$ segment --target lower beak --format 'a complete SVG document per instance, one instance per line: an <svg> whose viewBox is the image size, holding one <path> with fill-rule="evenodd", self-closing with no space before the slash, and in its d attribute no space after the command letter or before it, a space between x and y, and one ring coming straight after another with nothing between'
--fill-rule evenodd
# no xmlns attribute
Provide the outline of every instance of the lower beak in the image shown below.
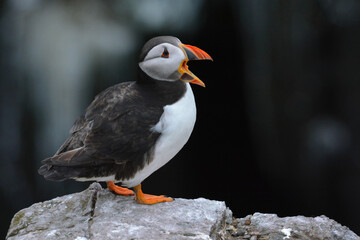
<svg viewBox="0 0 360 240"><path fill-rule="evenodd" d="M180 46L183 50L186 56L186 58L181 64L179 67L178 71L182 74L180 78L182 81L191 83L199 85L205 88L205 84L188 69L187 62L190 60L212 60L212 59L209 54L208 54L204 51L194 46L182 44L180 44Z"/></svg>

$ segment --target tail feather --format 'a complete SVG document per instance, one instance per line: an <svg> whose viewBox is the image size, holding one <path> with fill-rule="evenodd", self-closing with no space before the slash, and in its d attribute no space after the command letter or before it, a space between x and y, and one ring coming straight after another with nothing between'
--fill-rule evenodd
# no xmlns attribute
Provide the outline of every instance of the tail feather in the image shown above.
<svg viewBox="0 0 360 240"><path fill-rule="evenodd" d="M70 178L76 177L78 173L75 168L72 167L75 165L79 165L79 164L76 160L72 161L73 158L76 153L80 153L82 149L83 148L77 148L79 149L74 149L46 159L42 160L43 165L39 168L38 172L39 174L44 176L45 179L53 181L63 181Z"/></svg>
<svg viewBox="0 0 360 240"><path fill-rule="evenodd" d="M100 176L113 174L114 168L114 160L110 159L97 159L93 157L88 155L85 150L81 146L81 148L74 149L49 158L44 159L42 162L43 165L38 169L38 174L43 175L46 180L55 181L63 181L68 179L87 178L91 178L100 175Z"/></svg>
<svg viewBox="0 0 360 240"><path fill-rule="evenodd" d="M38 173L41 175L43 175L46 180L57 181L63 181L69 178L64 175L64 171L59 171L56 167L49 164L44 164L38 169Z"/></svg>

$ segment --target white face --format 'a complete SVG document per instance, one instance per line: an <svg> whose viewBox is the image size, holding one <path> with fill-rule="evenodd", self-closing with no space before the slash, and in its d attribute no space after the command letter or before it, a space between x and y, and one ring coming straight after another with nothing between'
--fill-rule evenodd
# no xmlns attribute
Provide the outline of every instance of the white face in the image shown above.
<svg viewBox="0 0 360 240"><path fill-rule="evenodd" d="M186 57L184 53L180 48L168 43L163 43L156 46L150 50L142 62L139 63L140 68L148 75L154 79L166 81L174 81L179 80L182 74L178 70L182 62Z"/></svg>

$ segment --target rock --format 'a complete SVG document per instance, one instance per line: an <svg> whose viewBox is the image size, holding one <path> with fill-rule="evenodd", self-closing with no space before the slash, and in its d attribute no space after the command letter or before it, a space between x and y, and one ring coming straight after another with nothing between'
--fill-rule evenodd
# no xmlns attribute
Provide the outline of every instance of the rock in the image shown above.
<svg viewBox="0 0 360 240"><path fill-rule="evenodd" d="M176 199L172 202L150 205L142 205L135 202L133 197L115 195L106 189L102 189L100 184L94 182L88 189L82 192L59 197L49 201L35 204L16 213L11 222L6 239L11 240L28 239L26 240L53 239L60 240L65 239L86 240L135 239L215 239L223 233L225 226L225 221L231 219L231 211L227 210L224 202L214 201L201 198L192 200L182 199Z"/></svg>
<svg viewBox="0 0 360 240"><path fill-rule="evenodd" d="M192 200L178 199L172 202L150 205L137 204L132 197L115 195L97 183L93 183L88 189L82 192L60 197L33 205L16 213L11 222L6 239L11 240L39 240L43 239L50 240L54 239L59 240L69 239L74 240L150 239L167 239L171 240L186 239L207 239L238 240L242 239L255 240L284 240L288 239L307 240L360 240L360 238L348 228L339 224L325 216L321 216L313 218L301 216L279 218L278 215L257 213L241 218L233 219L231 210L226 207L224 202L214 201L201 198Z"/></svg>
<svg viewBox="0 0 360 240"><path fill-rule="evenodd" d="M276 214L268 214L256 213L245 218L236 219L236 232L244 232L246 236L254 237L254 239L263 240L281 240L285 239L308 240L360 240L360 238L348 228L325 216L321 216L313 218L309 217L300 216L279 218Z"/></svg>

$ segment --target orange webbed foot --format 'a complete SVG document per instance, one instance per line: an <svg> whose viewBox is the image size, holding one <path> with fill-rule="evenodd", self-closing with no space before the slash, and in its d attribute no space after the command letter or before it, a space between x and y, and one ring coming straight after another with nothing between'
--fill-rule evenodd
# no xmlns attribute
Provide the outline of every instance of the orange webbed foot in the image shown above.
<svg viewBox="0 0 360 240"><path fill-rule="evenodd" d="M168 198L162 195L160 196L152 195L148 194L144 194L141 189L141 184L138 184L140 185L134 187L135 193L135 199L138 203L143 204L147 204L149 205L158 203L163 202L170 202L174 200L172 198Z"/></svg>
<svg viewBox="0 0 360 240"><path fill-rule="evenodd" d="M107 187L116 194L121 195L127 196L132 195L134 195L134 192L132 190L125 188L120 187L114 184L114 182L110 181L107 182Z"/></svg>

